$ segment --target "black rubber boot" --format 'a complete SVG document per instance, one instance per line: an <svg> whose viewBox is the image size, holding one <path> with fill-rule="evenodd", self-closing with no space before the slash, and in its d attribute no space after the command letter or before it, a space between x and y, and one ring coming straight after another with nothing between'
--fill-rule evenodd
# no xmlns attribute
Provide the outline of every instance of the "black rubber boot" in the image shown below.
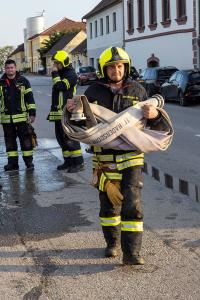
<svg viewBox="0 0 200 300"><path fill-rule="evenodd" d="M27 170L33 170L34 168L34 164L31 162L26 164Z"/></svg>
<svg viewBox="0 0 200 300"><path fill-rule="evenodd" d="M76 173L84 170L85 168L83 160L83 157L81 156L77 157L75 157L71 158L71 164L68 170L68 173Z"/></svg>
<svg viewBox="0 0 200 300"><path fill-rule="evenodd" d="M4 170L7 172L15 171L19 170L19 165L16 163L8 163L8 164L4 166Z"/></svg>
<svg viewBox="0 0 200 300"><path fill-rule="evenodd" d="M71 158L67 158L67 160L65 157L64 162L64 163L60 165L57 166L57 170L68 170L69 169L71 164L70 159Z"/></svg>
<svg viewBox="0 0 200 300"><path fill-rule="evenodd" d="M129 256L124 255L123 258L123 264L126 265L144 265L145 261L144 263L144 258L141 256L140 255L128 257Z"/></svg>
<svg viewBox="0 0 200 300"><path fill-rule="evenodd" d="M105 257L115 257L119 255L120 249L120 235L119 226L102 226L102 229L107 246L105 249Z"/></svg>
<svg viewBox="0 0 200 300"><path fill-rule="evenodd" d="M121 243L123 254L123 264L126 265L142 265L144 264L144 260L142 256L141 258L140 252L142 243L142 232L128 232L122 231L121 234Z"/></svg>

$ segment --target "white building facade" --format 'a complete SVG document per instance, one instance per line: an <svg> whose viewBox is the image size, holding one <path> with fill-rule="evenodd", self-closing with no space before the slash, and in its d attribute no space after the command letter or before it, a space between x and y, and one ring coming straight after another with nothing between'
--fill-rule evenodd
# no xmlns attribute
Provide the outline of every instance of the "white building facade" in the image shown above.
<svg viewBox="0 0 200 300"><path fill-rule="evenodd" d="M124 29L123 19L124 21L123 14L123 1L115 0L116 1L111 0L107 1L108 0L103 0L90 12L82 18L87 20L87 46L88 64L96 68L98 67L98 61L99 57L103 50L107 48L112 46L121 47L123 46L123 35Z"/></svg>
<svg viewBox="0 0 200 300"><path fill-rule="evenodd" d="M129 54L132 60L132 64L138 69L143 69L149 66L174 66L181 69L191 69L199 67L199 38L198 40L199 32L199 0L123 0L124 20L124 48Z"/></svg>

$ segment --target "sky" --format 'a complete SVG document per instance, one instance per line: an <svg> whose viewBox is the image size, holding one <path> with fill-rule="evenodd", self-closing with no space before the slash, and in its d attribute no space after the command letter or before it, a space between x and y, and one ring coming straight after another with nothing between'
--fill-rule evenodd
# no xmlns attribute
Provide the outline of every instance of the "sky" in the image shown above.
<svg viewBox="0 0 200 300"><path fill-rule="evenodd" d="M56 23L64 17L77 21L81 21L81 18L98 4L102 0L56 0L58 1L50 0L12 0L8 3L7 1L0 0L1 7L0 26L0 47L3 47L7 45L16 46L24 42L23 37L23 30L26 26L26 19L37 15L44 10L45 29L51 26Z"/></svg>

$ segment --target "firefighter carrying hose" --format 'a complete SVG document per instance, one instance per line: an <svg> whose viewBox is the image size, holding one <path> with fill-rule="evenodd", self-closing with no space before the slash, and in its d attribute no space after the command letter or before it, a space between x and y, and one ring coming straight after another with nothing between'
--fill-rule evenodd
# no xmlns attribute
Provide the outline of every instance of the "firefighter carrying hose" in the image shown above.
<svg viewBox="0 0 200 300"><path fill-rule="evenodd" d="M128 150L118 150L93 147L93 185L97 186L99 190L100 206L100 220L106 244L105 257L114 257L119 255L120 243L123 254L123 264L128 265L140 265L144 264L144 260L140 253L142 244L143 224L143 213L141 201L141 190L143 186L143 180L142 169L144 162L144 154L136 149ZM105 50L100 57L99 62L102 79L92 85L86 90L85 94L89 101L103 106L116 113L120 112L131 106L137 108L138 101L143 101L147 99L146 91L138 82L131 80L129 76L131 64L129 56L122 48L112 47ZM160 112L152 105L144 105L142 108L143 114L147 121L147 126L154 129L162 130L162 125L164 128L164 121ZM67 103L67 108L69 112L73 111L76 105L74 99L69 99Z"/></svg>
<svg viewBox="0 0 200 300"><path fill-rule="evenodd" d="M32 139L31 135L29 131L29 124L35 122L36 111L36 107L31 87L29 81L25 77L20 75L16 70L16 64L14 60L8 59L5 63L5 72L0 80L0 95L1 117L1 123L3 127L4 137L8 159L8 164L4 166L4 171L13 171L19 169L18 160L18 150L17 143L16 139L19 138L23 159L26 165L27 169L34 169L33 158L33 148Z"/></svg>
<svg viewBox="0 0 200 300"><path fill-rule="evenodd" d="M67 137L63 130L61 122L62 111L67 101L67 99L72 97L76 92L77 76L72 66L68 55L66 51L57 51L52 58L54 64L52 70L52 78L53 82L52 93L52 103L50 112L48 117L48 121L55 122L55 133L57 141L61 148L64 160L64 163L57 167L58 170L65 170L70 173L78 172L84 169L84 163L80 143L72 140Z"/></svg>

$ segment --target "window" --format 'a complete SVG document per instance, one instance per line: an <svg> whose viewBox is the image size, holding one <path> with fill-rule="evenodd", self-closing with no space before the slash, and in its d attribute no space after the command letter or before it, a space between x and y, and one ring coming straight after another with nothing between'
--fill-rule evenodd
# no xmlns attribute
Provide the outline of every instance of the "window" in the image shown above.
<svg viewBox="0 0 200 300"><path fill-rule="evenodd" d="M138 0L137 5L138 3L138 31L140 31L140 32L144 30L145 25L144 16L144 0Z"/></svg>
<svg viewBox="0 0 200 300"><path fill-rule="evenodd" d="M170 14L170 0L163 0L162 3L162 21L164 22L169 21L171 17Z"/></svg>
<svg viewBox="0 0 200 300"><path fill-rule="evenodd" d="M90 58L90 64L93 68L94 66L94 58Z"/></svg>
<svg viewBox="0 0 200 300"><path fill-rule="evenodd" d="M98 35L98 31L97 21L97 19L95 22L95 37L99 36Z"/></svg>
<svg viewBox="0 0 200 300"><path fill-rule="evenodd" d="M127 14L128 26L127 31L128 33L132 33L134 30L134 23L133 12L134 14L133 7L133 0L128 0L127 3Z"/></svg>
<svg viewBox="0 0 200 300"><path fill-rule="evenodd" d="M92 23L90 23L90 38L91 40L93 36L92 29Z"/></svg>
<svg viewBox="0 0 200 300"><path fill-rule="evenodd" d="M186 16L186 0L178 0L177 3L177 18L179 19Z"/></svg>
<svg viewBox="0 0 200 300"><path fill-rule="evenodd" d="M157 9L156 4L157 6L157 1L155 0L149 0L149 21L150 25L157 25Z"/></svg>
<svg viewBox="0 0 200 300"><path fill-rule="evenodd" d="M176 22L180 25L185 24L187 20L186 9L186 0L176 0L177 8L177 15Z"/></svg>
<svg viewBox="0 0 200 300"><path fill-rule="evenodd" d="M113 31L114 33L117 29L116 18L116 12L113 12Z"/></svg>
<svg viewBox="0 0 200 300"><path fill-rule="evenodd" d="M102 37L103 33L103 18L101 18L100 21L100 34Z"/></svg>
<svg viewBox="0 0 200 300"><path fill-rule="evenodd" d="M106 34L109 34L110 31L109 26L109 16L106 16Z"/></svg>

